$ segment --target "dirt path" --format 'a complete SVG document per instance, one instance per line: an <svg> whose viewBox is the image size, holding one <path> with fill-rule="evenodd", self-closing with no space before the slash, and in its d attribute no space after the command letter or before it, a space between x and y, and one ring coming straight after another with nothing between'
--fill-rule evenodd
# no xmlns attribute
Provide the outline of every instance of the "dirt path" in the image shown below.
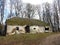
<svg viewBox="0 0 60 45"><path fill-rule="evenodd" d="M60 34L57 34L50 36L44 39L40 45L60 45Z"/></svg>

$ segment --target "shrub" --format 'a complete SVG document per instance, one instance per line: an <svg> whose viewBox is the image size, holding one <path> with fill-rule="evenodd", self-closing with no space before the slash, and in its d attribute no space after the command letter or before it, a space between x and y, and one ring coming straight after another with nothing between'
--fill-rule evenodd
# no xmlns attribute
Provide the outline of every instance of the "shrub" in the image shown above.
<svg viewBox="0 0 60 45"><path fill-rule="evenodd" d="M4 25L0 24L0 30L2 30L3 26Z"/></svg>

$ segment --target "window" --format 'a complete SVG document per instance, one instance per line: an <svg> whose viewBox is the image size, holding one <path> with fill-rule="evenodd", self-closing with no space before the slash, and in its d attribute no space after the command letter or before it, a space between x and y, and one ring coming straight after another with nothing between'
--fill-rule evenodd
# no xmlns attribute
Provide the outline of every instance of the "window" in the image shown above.
<svg viewBox="0 0 60 45"><path fill-rule="evenodd" d="M45 30L49 30L49 28L45 28Z"/></svg>
<svg viewBox="0 0 60 45"><path fill-rule="evenodd" d="M19 27L16 27L16 30L19 30Z"/></svg>
<svg viewBox="0 0 60 45"><path fill-rule="evenodd" d="M35 27L34 30L36 29Z"/></svg>

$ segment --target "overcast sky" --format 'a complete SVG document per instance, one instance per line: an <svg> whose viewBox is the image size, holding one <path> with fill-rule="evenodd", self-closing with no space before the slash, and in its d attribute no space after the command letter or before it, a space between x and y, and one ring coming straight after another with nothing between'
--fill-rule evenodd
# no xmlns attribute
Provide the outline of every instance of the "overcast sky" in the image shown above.
<svg viewBox="0 0 60 45"><path fill-rule="evenodd" d="M52 3L54 1L52 0L21 0L25 3L30 3L35 5L45 3L43 2L47 2Z"/></svg>

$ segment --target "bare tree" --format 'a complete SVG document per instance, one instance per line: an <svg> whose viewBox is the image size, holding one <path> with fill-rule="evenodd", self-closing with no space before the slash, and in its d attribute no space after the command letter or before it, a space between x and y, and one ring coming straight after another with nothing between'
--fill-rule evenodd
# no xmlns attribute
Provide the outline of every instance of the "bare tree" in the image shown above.
<svg viewBox="0 0 60 45"><path fill-rule="evenodd" d="M10 12L7 17L8 19L14 17L14 13L11 14Z"/></svg>
<svg viewBox="0 0 60 45"><path fill-rule="evenodd" d="M41 13L40 15L41 12L40 5L37 5L37 11L39 16L39 20L41 20Z"/></svg>
<svg viewBox="0 0 60 45"><path fill-rule="evenodd" d="M21 12L22 5L22 1L20 0L10 0L10 12L12 16L13 6L14 6L15 11L15 15L19 17Z"/></svg>
<svg viewBox="0 0 60 45"><path fill-rule="evenodd" d="M58 10L56 1L54 1L54 6L53 4L54 10L54 28L56 32L59 30L59 21Z"/></svg>
<svg viewBox="0 0 60 45"><path fill-rule="evenodd" d="M14 6L13 0L10 0L10 12L8 16L8 18L11 18L13 15L13 11L12 13L13 9L13 4Z"/></svg>
<svg viewBox="0 0 60 45"><path fill-rule="evenodd" d="M60 21L60 16L59 18L60 12L60 0L56 0L57 2L57 6L58 10L57 8L58 12L58 26L60 26L59 23L60 25L59 19ZM59 33L60 31L60 29L58 28Z"/></svg>
<svg viewBox="0 0 60 45"><path fill-rule="evenodd" d="M49 23L50 23L51 16L50 15L50 4L46 2L45 6L46 12L46 22Z"/></svg>
<svg viewBox="0 0 60 45"><path fill-rule="evenodd" d="M43 10L43 19L46 23L50 23L51 18L50 11L50 5L47 1L44 5Z"/></svg>
<svg viewBox="0 0 60 45"><path fill-rule="evenodd" d="M34 15L36 10L36 6L34 5L32 5L31 11L32 9L30 17L32 20L33 18L35 15Z"/></svg>
<svg viewBox="0 0 60 45"><path fill-rule="evenodd" d="M45 3L45 6L43 8L43 20L44 22L49 23L52 28L52 31L54 31L53 23L51 17L52 15L50 11L50 4L49 3Z"/></svg>
<svg viewBox="0 0 60 45"><path fill-rule="evenodd" d="M56 0L57 2L58 10L60 14L60 0Z"/></svg>
<svg viewBox="0 0 60 45"><path fill-rule="evenodd" d="M22 1L20 0L14 0L16 1L15 4L15 10L16 16L19 16L21 11L22 3Z"/></svg>
<svg viewBox="0 0 60 45"><path fill-rule="evenodd" d="M43 8L43 21L46 22L45 20L46 16L45 17L46 13L44 7Z"/></svg>
<svg viewBox="0 0 60 45"><path fill-rule="evenodd" d="M32 9L31 10L32 6L32 5L28 3L26 7L27 12L27 16L30 20L30 17Z"/></svg>
<svg viewBox="0 0 60 45"><path fill-rule="evenodd" d="M5 0L0 0L0 13L1 19L0 23L3 23L4 13L4 12Z"/></svg>
<svg viewBox="0 0 60 45"><path fill-rule="evenodd" d="M21 18L25 18L25 15L27 15L26 6L25 2L24 4L23 2L21 10L21 15L20 13Z"/></svg>
<svg viewBox="0 0 60 45"><path fill-rule="evenodd" d="M35 9L34 5L32 5L28 3L26 7L27 15L26 14L27 18L29 18L30 19L34 17Z"/></svg>

